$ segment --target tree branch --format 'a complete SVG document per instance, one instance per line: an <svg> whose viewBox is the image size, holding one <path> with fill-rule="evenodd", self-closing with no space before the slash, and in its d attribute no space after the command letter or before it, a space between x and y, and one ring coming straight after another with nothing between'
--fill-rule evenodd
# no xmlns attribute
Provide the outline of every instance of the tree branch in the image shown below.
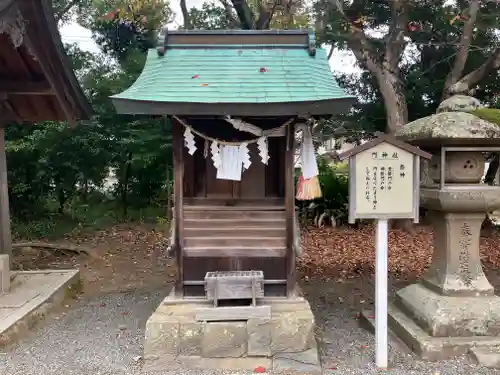
<svg viewBox="0 0 500 375"><path fill-rule="evenodd" d="M450 87L458 82L463 73L467 59L471 43L474 26L476 22L478 13L480 6L480 0L470 0L470 4L468 10L468 18L464 25L459 44L459 49L452 68L446 78L441 99L444 100L450 93Z"/></svg>
<svg viewBox="0 0 500 375"><path fill-rule="evenodd" d="M333 54L334 50L334 46L332 45L327 57L328 60L330 60Z"/></svg>
<svg viewBox="0 0 500 375"><path fill-rule="evenodd" d="M229 3L228 4L227 0L220 0L220 2L225 10L226 16L229 22L229 26L232 28L236 28L239 26L239 22L238 21L234 16L233 9Z"/></svg>
<svg viewBox="0 0 500 375"><path fill-rule="evenodd" d="M366 35L362 30L353 25L352 24L346 36L348 46L352 51L359 63L363 64L371 73L377 76L380 76L382 72L380 65L376 63L375 57L375 52L373 47ZM336 1L334 4L337 10L342 16L346 22L350 22L344 11L341 1Z"/></svg>
<svg viewBox="0 0 500 375"><path fill-rule="evenodd" d="M408 1L404 0L393 0L391 3L391 10L393 22L389 30L386 42L384 59L390 70L394 71L398 70L399 63L407 43L404 38L409 18L409 12Z"/></svg>
<svg viewBox="0 0 500 375"><path fill-rule="evenodd" d="M490 56L480 67L466 75L449 87L448 92L450 94L465 94L473 88L483 80L487 75L496 70L500 69L500 47L498 47Z"/></svg>
<svg viewBox="0 0 500 375"><path fill-rule="evenodd" d="M186 3L186 0L180 0L180 6L183 16L184 29L189 30L193 28L190 18Z"/></svg>
<svg viewBox="0 0 500 375"><path fill-rule="evenodd" d="M256 29L256 24L253 15L252 11L245 0L231 0L231 1L240 21L241 25L243 29L251 30Z"/></svg>
<svg viewBox="0 0 500 375"><path fill-rule="evenodd" d="M275 9L276 6L274 5L270 8L265 5L264 1L260 4L259 9L259 17L256 23L256 29L260 30L269 28L270 23L272 19Z"/></svg>
<svg viewBox="0 0 500 375"><path fill-rule="evenodd" d="M58 23L71 9L72 8L79 3L80 3L80 0L72 0L68 2L66 6L58 10L56 9L54 10L54 14L53 14L56 21Z"/></svg>

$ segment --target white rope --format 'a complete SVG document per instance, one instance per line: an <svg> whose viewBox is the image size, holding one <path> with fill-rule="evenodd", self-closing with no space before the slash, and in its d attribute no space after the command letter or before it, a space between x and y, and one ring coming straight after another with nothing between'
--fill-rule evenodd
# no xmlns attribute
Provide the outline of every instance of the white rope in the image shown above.
<svg viewBox="0 0 500 375"><path fill-rule="evenodd" d="M185 127L190 129L190 131L199 136L207 140L218 143L222 145L240 145L241 143L245 143L249 144L258 142L261 137L256 138L252 140L246 140L239 142L235 142L223 141L219 139L210 137L204 134L197 131L190 126L185 122L176 116L172 116ZM274 129L268 130L263 131L263 136L268 136L273 133L279 131L277 130L283 128L292 123L294 119L292 118L284 123L284 124Z"/></svg>

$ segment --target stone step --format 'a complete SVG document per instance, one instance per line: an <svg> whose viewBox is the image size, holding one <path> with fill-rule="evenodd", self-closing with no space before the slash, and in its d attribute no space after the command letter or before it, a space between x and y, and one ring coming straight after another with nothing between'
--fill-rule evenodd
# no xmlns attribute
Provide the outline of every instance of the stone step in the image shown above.
<svg viewBox="0 0 500 375"><path fill-rule="evenodd" d="M185 257L252 257L263 258L270 257L274 258L278 257L280 258L286 256L286 247L284 246L269 247L265 248L261 246L243 246L238 246L186 246L183 251Z"/></svg>
<svg viewBox="0 0 500 375"><path fill-rule="evenodd" d="M493 347L474 347L470 349L470 354L473 359L480 365L485 367L490 368L500 369L500 346Z"/></svg>
<svg viewBox="0 0 500 375"><path fill-rule="evenodd" d="M278 218L240 218L242 217L212 219L210 218L184 218L184 228L188 228L192 229L197 228L218 228L245 227L250 228L285 227L285 216Z"/></svg>
<svg viewBox="0 0 500 375"><path fill-rule="evenodd" d="M203 226L201 227L184 227L184 233L185 237L285 237L286 233L286 230L284 226L278 227L270 227L264 226L260 228L252 227L229 226L220 228L221 227L214 226L210 223L207 223L208 227Z"/></svg>

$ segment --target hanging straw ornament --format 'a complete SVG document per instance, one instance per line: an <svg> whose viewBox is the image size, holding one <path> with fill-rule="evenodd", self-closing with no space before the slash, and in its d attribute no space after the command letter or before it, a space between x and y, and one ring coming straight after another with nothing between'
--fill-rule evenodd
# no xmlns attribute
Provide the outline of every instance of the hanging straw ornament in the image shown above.
<svg viewBox="0 0 500 375"><path fill-rule="evenodd" d="M300 175L298 181L297 185L297 189L296 200L313 200L321 197L322 195L321 189L318 176L314 176L309 179L304 179L302 175Z"/></svg>
<svg viewBox="0 0 500 375"><path fill-rule="evenodd" d="M297 190L296 199L301 200L311 200L322 197L322 194L318 176L319 173L313 143L311 129L306 123L302 127L302 134L303 136L300 156L301 160L301 175L299 178L297 185Z"/></svg>

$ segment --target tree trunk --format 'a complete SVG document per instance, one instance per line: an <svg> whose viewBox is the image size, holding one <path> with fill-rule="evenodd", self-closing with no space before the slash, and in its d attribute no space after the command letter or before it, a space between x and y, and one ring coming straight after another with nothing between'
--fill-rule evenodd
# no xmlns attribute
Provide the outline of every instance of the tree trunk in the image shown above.
<svg viewBox="0 0 500 375"><path fill-rule="evenodd" d="M377 76L378 83L384 102L387 118L387 127L386 132L389 134L394 134L397 130L408 122L408 109L405 97L400 80L398 76L398 72L391 72L384 68Z"/></svg>
<svg viewBox="0 0 500 375"><path fill-rule="evenodd" d="M59 214L63 214L64 212L64 208L66 201L66 195L63 188L59 188L58 191L58 201L59 205L58 212Z"/></svg>
<svg viewBox="0 0 500 375"><path fill-rule="evenodd" d="M131 173L131 167L132 153L129 152L124 170L124 172L123 179L121 184L122 188L121 193L121 198L123 213L123 218L127 217L128 211L128 195L129 181Z"/></svg>

